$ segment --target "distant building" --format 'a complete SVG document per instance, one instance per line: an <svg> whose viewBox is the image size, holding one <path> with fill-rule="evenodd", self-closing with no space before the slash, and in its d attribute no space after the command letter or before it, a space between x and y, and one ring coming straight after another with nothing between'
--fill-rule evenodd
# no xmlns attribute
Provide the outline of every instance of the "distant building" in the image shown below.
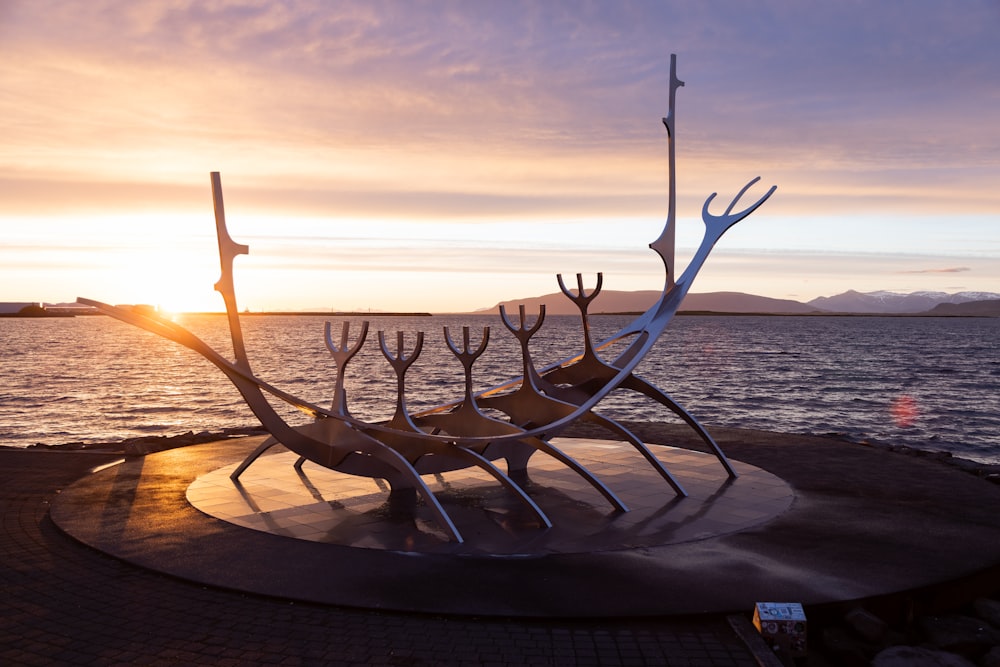
<svg viewBox="0 0 1000 667"><path fill-rule="evenodd" d="M63 315L84 315L99 314L99 311L94 307L78 303L73 302L69 303L60 303L54 304L48 303L42 304L47 313Z"/></svg>
<svg viewBox="0 0 1000 667"><path fill-rule="evenodd" d="M66 317L80 315L95 315L101 313L96 308L76 303L62 303L54 304L38 302L0 302L0 317Z"/></svg>
<svg viewBox="0 0 1000 667"><path fill-rule="evenodd" d="M0 302L0 314L16 314L20 312L25 308L33 306L37 308L41 308L42 304L38 302Z"/></svg>

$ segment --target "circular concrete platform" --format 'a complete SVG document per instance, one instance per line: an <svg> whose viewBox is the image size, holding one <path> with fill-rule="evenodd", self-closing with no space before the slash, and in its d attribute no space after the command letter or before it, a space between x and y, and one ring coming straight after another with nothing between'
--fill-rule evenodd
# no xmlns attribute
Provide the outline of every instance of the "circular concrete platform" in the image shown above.
<svg viewBox="0 0 1000 667"><path fill-rule="evenodd" d="M128 460L85 477L59 495L50 514L60 528L82 542L134 564L204 584L296 600L371 608L455 614L536 617L605 617L747 611L755 601L779 600L816 604L883 595L946 581L1000 565L1000 489L941 465L818 438L790 438L777 442L747 434L737 447L739 479L730 482L714 457L663 446L653 449L691 495L677 500L668 485L626 444L597 441L563 441L562 446L589 467L632 508L628 513L615 512L591 486L538 455L531 461L529 493L551 518L554 528L543 530L485 478L465 471L435 477L432 484L466 541L450 543L421 506L414 515L392 511L385 491L371 481L347 478L307 464L302 474L294 472L292 454L280 453L259 459L236 487L228 479L228 470L260 441L256 438L184 448Z"/></svg>
<svg viewBox="0 0 1000 667"><path fill-rule="evenodd" d="M288 451L259 459L234 483L228 475L238 466L234 463L198 477L187 489L187 500L200 511L233 524L278 535L343 546L426 554L444 554L496 558L596 552L663 546L721 536L771 520L788 509L795 495L782 479L755 467L735 462L738 478L731 480L715 456L669 447L657 448L657 454L689 495L680 498L663 478L628 443L577 439L555 439L552 443L611 486L630 511L618 512L590 483L554 459L538 453L530 460L528 493L554 525L545 529L535 514L482 469L473 468L426 476L426 482L447 511L465 540L459 544L449 539L425 504L393 510L386 485L382 481L348 475L306 463L300 471L293 466L298 457Z"/></svg>

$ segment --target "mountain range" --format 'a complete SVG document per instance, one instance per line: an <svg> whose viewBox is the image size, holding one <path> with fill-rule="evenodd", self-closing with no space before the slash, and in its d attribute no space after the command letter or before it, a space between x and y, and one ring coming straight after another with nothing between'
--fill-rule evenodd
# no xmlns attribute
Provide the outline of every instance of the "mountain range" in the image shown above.
<svg viewBox="0 0 1000 667"><path fill-rule="evenodd" d="M805 303L793 300L778 299L737 292L692 293L687 296L681 305L681 311L739 313L796 314L848 313L853 314L908 314L988 316L1000 316L1000 294L983 292L962 292L951 294L940 292L926 292L900 293L882 291L862 293L853 290L829 297L820 297ZM589 306L590 314L641 312L650 307L660 296L660 291L602 291ZM540 304L545 304L547 314L554 315L578 314L576 306L560 292L541 296L505 301L483 310L493 312L502 304L510 314L516 313L518 306L524 305L529 314L537 313Z"/></svg>
<svg viewBox="0 0 1000 667"><path fill-rule="evenodd" d="M959 304L1000 299L1000 294L979 292L960 292L952 294L924 291L905 294L885 291L862 293L853 290L829 297L820 297L807 302L812 306L822 310L836 312L891 314L907 314L927 312L941 304Z"/></svg>

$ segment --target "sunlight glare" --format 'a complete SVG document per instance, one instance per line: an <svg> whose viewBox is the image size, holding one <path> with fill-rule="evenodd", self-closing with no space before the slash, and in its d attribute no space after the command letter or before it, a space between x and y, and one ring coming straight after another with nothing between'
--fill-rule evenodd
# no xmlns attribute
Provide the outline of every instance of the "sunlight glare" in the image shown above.
<svg viewBox="0 0 1000 667"><path fill-rule="evenodd" d="M154 306L162 312L218 312L224 310L222 299L214 290L215 281L220 277L216 243L211 235L214 231L204 219L186 220L154 214L145 214L132 221L134 228L143 230L141 240L127 242L120 251L113 253L109 267L118 283L125 289L118 290L128 301ZM192 233L194 226L204 228Z"/></svg>
<svg viewBox="0 0 1000 667"><path fill-rule="evenodd" d="M891 405L890 410L894 423L901 428L907 428L913 425L916 421L919 415L919 411L916 400L911 395L903 394L898 397Z"/></svg>

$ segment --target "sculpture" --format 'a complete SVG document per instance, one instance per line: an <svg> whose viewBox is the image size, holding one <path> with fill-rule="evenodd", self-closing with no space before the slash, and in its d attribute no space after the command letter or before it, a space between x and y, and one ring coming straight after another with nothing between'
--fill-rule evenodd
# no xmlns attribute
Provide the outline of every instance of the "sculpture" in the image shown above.
<svg viewBox="0 0 1000 667"><path fill-rule="evenodd" d="M118 319L184 345L214 363L231 381L271 436L231 474L234 481L266 450L280 443L299 456L297 467L307 461L350 474L386 479L395 498L421 496L451 540L463 541L450 517L420 475L478 466L527 506L542 527L551 527L550 520L524 489L529 459L537 452L551 456L588 481L617 511L629 511L615 493L584 467L550 441L577 420L595 423L633 445L679 497L686 491L642 441L617 422L594 411L600 401L617 389L633 390L668 407L700 435L732 479L737 475L722 451L701 424L672 398L633 372L673 318L710 251L725 231L760 207L775 190L774 186L753 204L734 214L733 208L759 178L749 181L720 216L708 212L716 193L706 199L701 213L706 228L701 244L683 274L675 277L674 254L676 217L675 134L675 97L677 88L684 85L676 76L676 56L671 57L669 111L663 121L668 134L669 188L668 216L662 232L650 247L659 254L665 266L665 285L657 303L605 341L592 341L587 308L600 291L603 277L598 273L596 287L588 293L579 274L575 293L558 277L559 287L580 311L584 340L582 353L547 367L536 369L529 352L529 341L544 323L544 306L529 328L522 305L515 324L502 306L499 314L504 327L519 340L523 375L479 393L472 390L473 366L488 344L489 328L484 329L480 344L473 350L468 327L464 327L459 345L445 327L445 342L465 370L465 390L462 399L414 414L406 408L405 373L421 352L424 340L422 332L408 353L402 333L397 334L395 353L388 346L384 332L378 332L379 347L398 378L394 417L384 423L370 423L352 416L347 408L344 378L348 364L367 340L368 322L351 345L349 324L344 323L339 344L334 342L329 322L325 331L326 343L337 369L335 395L330 409L314 405L273 386L254 374L244 345L233 281L233 260L249 248L232 240L226 226L220 175L215 171L211 176L222 277L215 285L225 302L235 361L230 361L181 326L150 313L143 313L82 298L77 300ZM292 427L269 405L266 394L286 402L314 419L304 426ZM626 345L613 361L603 360L598 353L617 343ZM506 420L486 415L484 407L504 413ZM506 473L493 463L505 459Z"/></svg>

